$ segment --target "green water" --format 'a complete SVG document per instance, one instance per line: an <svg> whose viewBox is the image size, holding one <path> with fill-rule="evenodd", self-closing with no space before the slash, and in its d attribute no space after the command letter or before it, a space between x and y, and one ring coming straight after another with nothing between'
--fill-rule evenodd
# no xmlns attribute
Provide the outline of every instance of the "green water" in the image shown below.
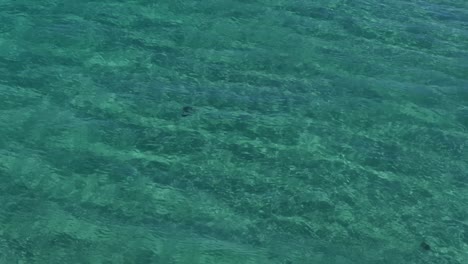
<svg viewBox="0 0 468 264"><path fill-rule="evenodd" d="M301 0L254 0L154 1L0 0L0 264L58 263L255 264L387 264L468 263L468 2L464 0Z"/></svg>

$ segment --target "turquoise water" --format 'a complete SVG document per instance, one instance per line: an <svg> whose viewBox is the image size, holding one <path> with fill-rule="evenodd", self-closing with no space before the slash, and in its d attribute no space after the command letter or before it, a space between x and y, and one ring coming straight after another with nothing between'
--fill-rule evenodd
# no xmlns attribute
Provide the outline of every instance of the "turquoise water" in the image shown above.
<svg viewBox="0 0 468 264"><path fill-rule="evenodd" d="M464 0L356 0L300 1L296 0L148 1L56 1L0 0L0 263L56 263L269 264L468 263L468 3Z"/></svg>

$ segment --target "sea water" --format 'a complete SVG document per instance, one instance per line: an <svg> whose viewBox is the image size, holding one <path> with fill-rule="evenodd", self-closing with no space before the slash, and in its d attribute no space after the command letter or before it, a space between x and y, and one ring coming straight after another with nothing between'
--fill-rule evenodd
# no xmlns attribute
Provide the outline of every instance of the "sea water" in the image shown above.
<svg viewBox="0 0 468 264"><path fill-rule="evenodd" d="M461 0L352 0L313 1L301 0L143 1L34 1L2 0L0 10L0 263L146 263L177 264L271 263L275 264L468 263L468 2Z"/></svg>

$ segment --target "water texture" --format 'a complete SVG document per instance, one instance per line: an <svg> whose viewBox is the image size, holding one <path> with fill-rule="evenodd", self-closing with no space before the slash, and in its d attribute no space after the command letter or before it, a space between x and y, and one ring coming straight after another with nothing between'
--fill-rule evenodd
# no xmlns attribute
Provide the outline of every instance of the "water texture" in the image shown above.
<svg viewBox="0 0 468 264"><path fill-rule="evenodd" d="M0 0L0 263L193 264L322 264L450 264L468 263L468 2L464 0L343 0L311 1L302 0L108 1L60 1Z"/></svg>

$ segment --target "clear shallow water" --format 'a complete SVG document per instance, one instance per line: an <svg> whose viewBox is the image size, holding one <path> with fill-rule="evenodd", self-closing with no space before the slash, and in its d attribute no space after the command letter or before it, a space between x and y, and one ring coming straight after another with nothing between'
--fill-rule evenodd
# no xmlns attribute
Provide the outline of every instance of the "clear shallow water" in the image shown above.
<svg viewBox="0 0 468 264"><path fill-rule="evenodd" d="M468 259L468 140L468 7L465 1L427 1L262 1L51 1L39 4L31 1L1 1L0 6L0 203L0 263L347 263L465 263ZM194 111L183 117L183 106L190 106Z"/></svg>

